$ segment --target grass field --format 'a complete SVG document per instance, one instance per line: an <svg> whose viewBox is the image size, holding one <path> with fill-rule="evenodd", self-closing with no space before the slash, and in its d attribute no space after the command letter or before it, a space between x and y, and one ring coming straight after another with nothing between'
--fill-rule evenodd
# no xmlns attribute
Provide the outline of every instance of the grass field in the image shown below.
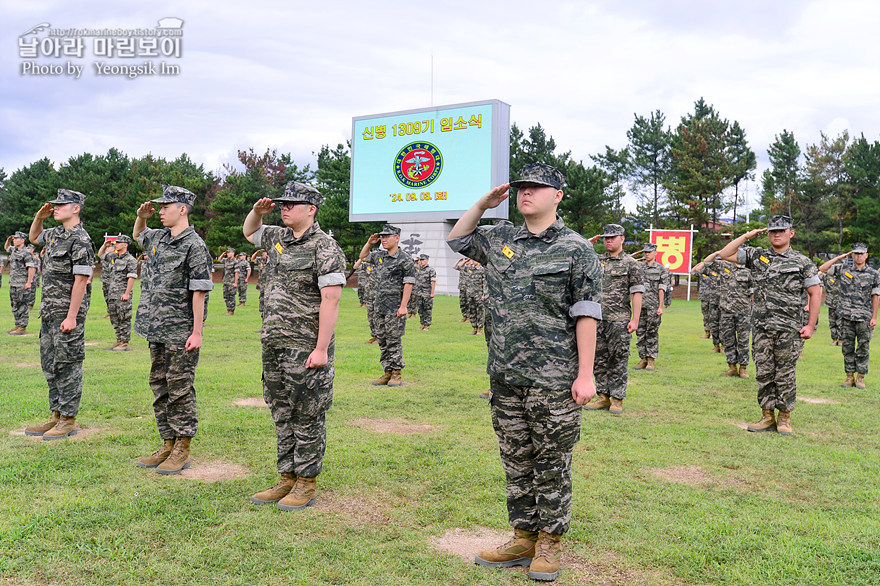
<svg viewBox="0 0 880 586"><path fill-rule="evenodd" d="M0 584L178 584L528 584L524 571L484 569L434 546L507 531L504 482L486 402L476 395L487 387L484 339L466 335L469 325L458 322L458 298L436 298L432 331L422 333L411 323L403 344L407 365L402 388L372 387L367 380L380 374L377 345L364 345L369 331L353 290L345 290L337 330L335 399L328 416L328 445L316 506L294 514L249 504L249 495L276 483L274 430L266 407L235 405L236 400L261 397L258 292L251 286L249 304L228 318L220 292L213 293L196 383L200 420L189 478L165 477L134 466L135 460L159 446L147 383L149 356L145 341L135 337L129 354L105 351L115 338L97 285L86 329L85 385L79 421L87 430L77 438L49 444L16 433L47 415L46 388L39 364L37 335L0 338L0 445ZM624 416L584 412L582 438L574 454L574 510L559 584L685 584L874 585L880 583L880 376L869 374L867 390L838 387L843 375L840 348L830 346L826 323L806 345L799 369L799 402L792 419L796 435L749 434L739 426L759 418L754 381L718 377L727 364L700 335L699 302L676 301L664 316L657 372L631 371ZM4 286L0 325L3 332L13 326ZM39 321L33 311L29 331L38 332Z"/></svg>

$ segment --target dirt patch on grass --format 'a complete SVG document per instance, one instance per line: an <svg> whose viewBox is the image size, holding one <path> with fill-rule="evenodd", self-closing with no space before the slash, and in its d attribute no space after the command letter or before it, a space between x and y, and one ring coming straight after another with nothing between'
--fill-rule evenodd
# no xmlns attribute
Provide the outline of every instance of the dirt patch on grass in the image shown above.
<svg viewBox="0 0 880 586"><path fill-rule="evenodd" d="M106 429L99 427L87 427L81 426L78 429L76 434L60 440L45 441L45 443L58 443L66 440L75 441L79 441L92 438L96 435L102 433ZM44 441L42 436L30 436L25 434L24 428L21 429L11 430L9 435L19 436L33 441L42 442Z"/></svg>
<svg viewBox="0 0 880 586"><path fill-rule="evenodd" d="M15 366L21 368L41 368L41 365L38 363L16 363Z"/></svg>
<svg viewBox="0 0 880 586"><path fill-rule="evenodd" d="M388 508L394 505L393 498L387 495L370 496L344 495L321 491L319 487L318 499L313 507L317 510L346 517L359 526L388 524L390 520L387 514Z"/></svg>
<svg viewBox="0 0 880 586"><path fill-rule="evenodd" d="M84 345L88 347L96 346L100 343L92 341L94 342L85 342Z"/></svg>
<svg viewBox="0 0 880 586"><path fill-rule="evenodd" d="M458 557L469 563L473 563L475 554L482 550L496 548L506 542L512 534L484 528L474 529L464 529L459 528L448 531L440 537L431 537L430 544L437 549Z"/></svg>
<svg viewBox="0 0 880 586"><path fill-rule="evenodd" d="M351 424L375 433L408 434L425 434L434 432L439 430L440 426L425 424L415 424L399 419L371 419L362 418L349 421Z"/></svg>
<svg viewBox="0 0 880 586"><path fill-rule="evenodd" d="M710 484L715 482L711 476L697 466L678 466L672 467L654 469L650 469L649 472L660 479L670 482L681 483L691 485Z"/></svg>
<svg viewBox="0 0 880 586"><path fill-rule="evenodd" d="M232 403L237 406L256 407L267 407L267 405L263 398L259 398L252 397L250 398L246 398L236 400Z"/></svg>
<svg viewBox="0 0 880 586"><path fill-rule="evenodd" d="M748 424L744 422L740 422L739 421L735 422L730 422L734 425L743 430L748 430Z"/></svg>
<svg viewBox="0 0 880 586"><path fill-rule="evenodd" d="M222 461L201 462L193 461L189 468L174 476L174 477L179 478L191 479L209 482L227 481L246 477L251 473L245 466Z"/></svg>
<svg viewBox="0 0 880 586"><path fill-rule="evenodd" d="M811 404L831 404L835 405L841 402L832 399L820 398L798 397L796 400Z"/></svg>

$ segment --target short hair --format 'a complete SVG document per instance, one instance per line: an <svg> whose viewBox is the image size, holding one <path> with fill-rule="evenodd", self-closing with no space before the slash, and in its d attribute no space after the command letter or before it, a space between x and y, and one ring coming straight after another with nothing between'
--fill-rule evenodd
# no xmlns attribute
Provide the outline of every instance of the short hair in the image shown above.
<svg viewBox="0 0 880 586"><path fill-rule="evenodd" d="M191 204L183 203L179 203L179 205L183 206L187 211L187 216L191 215L193 211L193 207Z"/></svg>

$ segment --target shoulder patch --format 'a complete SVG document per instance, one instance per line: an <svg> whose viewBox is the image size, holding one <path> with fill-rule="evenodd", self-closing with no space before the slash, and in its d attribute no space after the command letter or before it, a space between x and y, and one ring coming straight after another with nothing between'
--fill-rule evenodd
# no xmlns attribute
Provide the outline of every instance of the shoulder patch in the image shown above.
<svg viewBox="0 0 880 586"><path fill-rule="evenodd" d="M502 248L502 252L507 258L511 259L513 255L514 257L514 252L506 245Z"/></svg>

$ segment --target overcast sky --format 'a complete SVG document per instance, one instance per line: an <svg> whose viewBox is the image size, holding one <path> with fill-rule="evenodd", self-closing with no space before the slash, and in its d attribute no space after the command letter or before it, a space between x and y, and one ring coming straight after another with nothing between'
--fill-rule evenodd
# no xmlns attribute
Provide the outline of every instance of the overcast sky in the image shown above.
<svg viewBox="0 0 880 586"><path fill-rule="evenodd" d="M511 120L524 130L540 122L561 147L586 163L607 145L622 148L634 116L660 109L674 126L701 96L727 118L741 123L763 170L769 143L784 129L793 131L802 148L818 140L821 130L835 136L844 130L880 140L880 2L846 0L790 1L599 0L576 2L493 1L401 2L205 2L15 2L4 0L0 61L0 165L9 173L45 156L58 163L85 151L101 155L113 146L136 158L148 153L174 159L183 152L213 172L235 159L236 149L273 147L305 165L324 143L333 146L350 138L352 116L497 98L511 105ZM182 57L155 59L180 66L179 76L143 76L134 80L97 75L91 37L82 57L38 58L37 64L83 65L81 77L22 74L19 37L44 21L54 28L152 28L165 16L183 19ZM134 58L123 62L138 65L146 60ZM24 38L46 38L44 31Z"/></svg>

